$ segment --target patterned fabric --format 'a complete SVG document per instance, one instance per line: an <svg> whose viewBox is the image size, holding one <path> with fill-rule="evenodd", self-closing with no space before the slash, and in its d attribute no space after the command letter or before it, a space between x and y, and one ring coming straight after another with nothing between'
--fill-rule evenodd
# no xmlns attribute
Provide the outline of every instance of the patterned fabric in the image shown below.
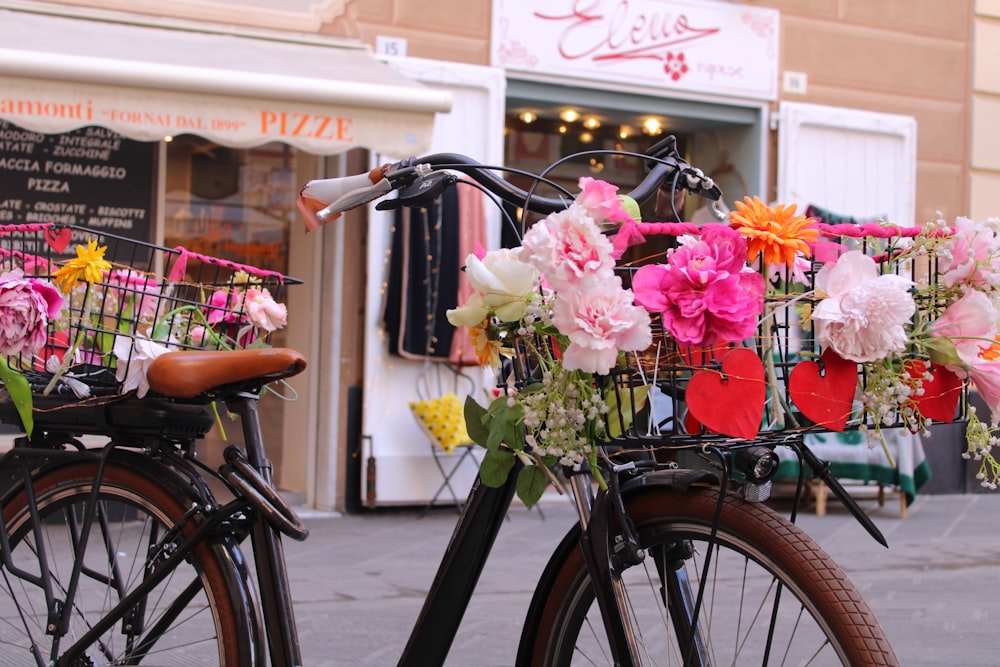
<svg viewBox="0 0 1000 667"><path fill-rule="evenodd" d="M455 393L449 392L438 398L424 401L410 402L410 407L418 423L432 441L446 452L451 453L456 447L474 444L467 433L463 403Z"/></svg>

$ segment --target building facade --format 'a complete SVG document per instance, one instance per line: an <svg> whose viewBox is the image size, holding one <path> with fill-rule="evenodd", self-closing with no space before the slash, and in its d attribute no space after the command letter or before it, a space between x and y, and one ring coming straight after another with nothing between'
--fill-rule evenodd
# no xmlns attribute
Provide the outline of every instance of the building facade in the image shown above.
<svg viewBox="0 0 1000 667"><path fill-rule="evenodd" d="M750 194L847 218L917 224L937 215L984 217L1000 210L996 140L989 122L1000 86L991 66L1000 5L984 0L782 0L721 2L716 0L551 1L542 12L528 0L416 3L403 0L286 0L282 2L107 0L34 1L0 0L8 35L0 55L2 137L11 145L65 135L66 146L85 144L86 127L104 127L122 136L118 153L146 166L132 168L142 203L115 206L146 211L120 223L159 242L193 244L278 268L307 281L292 297L285 343L306 351L311 367L294 385L298 401L268 404L279 484L318 508L353 508L365 497L384 504L426 503L439 484L435 462L407 407L427 363L388 352L382 311L393 220L381 212L361 210L306 237L291 203L298 185L311 178L367 170L373 163L428 151L446 151L535 170L568 152L596 147L640 150L673 133L684 156L722 184L728 204ZM564 175L597 174L626 187L638 177L634 166L596 159ZM17 113L15 99L73 107L85 118L33 118ZM361 462L377 460L378 477L372 489L365 488ZM492 242L500 243L499 215L489 213ZM681 215L700 215L700 203L688 200ZM458 476L466 487L476 469L471 463ZM0 193L0 200L29 202L16 193Z"/></svg>

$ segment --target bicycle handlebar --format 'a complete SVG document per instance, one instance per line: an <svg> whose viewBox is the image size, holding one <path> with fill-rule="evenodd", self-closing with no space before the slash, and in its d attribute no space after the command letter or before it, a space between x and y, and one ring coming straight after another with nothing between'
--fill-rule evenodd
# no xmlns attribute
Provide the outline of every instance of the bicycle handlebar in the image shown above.
<svg viewBox="0 0 1000 667"><path fill-rule="evenodd" d="M564 209L573 195L567 192L565 197L546 197L526 191L497 176L494 172L504 168L488 166L461 154L440 153L418 158L409 158L374 169L366 174L309 181L300 191L297 203L310 231L338 217L344 212L380 198L394 191L400 191L398 199L382 202L377 206L381 210L403 206L422 206L428 204L457 179L449 170L464 173L505 202L539 213L546 214ZM643 154L623 153L644 159L648 172L642 181L627 195L639 202L649 199L662 184L672 184L712 200L721 198L721 191L711 178L676 155L669 137Z"/></svg>

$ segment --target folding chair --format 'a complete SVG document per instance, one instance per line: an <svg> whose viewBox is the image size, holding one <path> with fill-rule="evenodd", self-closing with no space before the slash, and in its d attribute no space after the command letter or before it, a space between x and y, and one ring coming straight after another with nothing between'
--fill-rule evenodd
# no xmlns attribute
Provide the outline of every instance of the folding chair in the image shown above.
<svg viewBox="0 0 1000 667"><path fill-rule="evenodd" d="M464 399L476 389L475 380L464 373L460 368L445 362L428 362L417 379L417 395L419 400L409 404L417 423L428 438L435 463L441 475L442 482L423 511L429 510L447 490L456 508L460 511L464 500L452 486L452 480L468 458L478 467L474 451L477 446L467 434L464 416Z"/></svg>

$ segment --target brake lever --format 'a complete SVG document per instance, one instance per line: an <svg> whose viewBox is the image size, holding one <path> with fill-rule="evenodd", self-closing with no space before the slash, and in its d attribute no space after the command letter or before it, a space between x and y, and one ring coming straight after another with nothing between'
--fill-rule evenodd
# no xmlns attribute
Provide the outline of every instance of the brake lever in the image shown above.
<svg viewBox="0 0 1000 667"><path fill-rule="evenodd" d="M397 198L380 200L374 207L378 210L394 210L402 207L413 208L425 208L434 202L444 190L458 182L458 178L454 174L444 171L437 171L418 178L398 191Z"/></svg>

